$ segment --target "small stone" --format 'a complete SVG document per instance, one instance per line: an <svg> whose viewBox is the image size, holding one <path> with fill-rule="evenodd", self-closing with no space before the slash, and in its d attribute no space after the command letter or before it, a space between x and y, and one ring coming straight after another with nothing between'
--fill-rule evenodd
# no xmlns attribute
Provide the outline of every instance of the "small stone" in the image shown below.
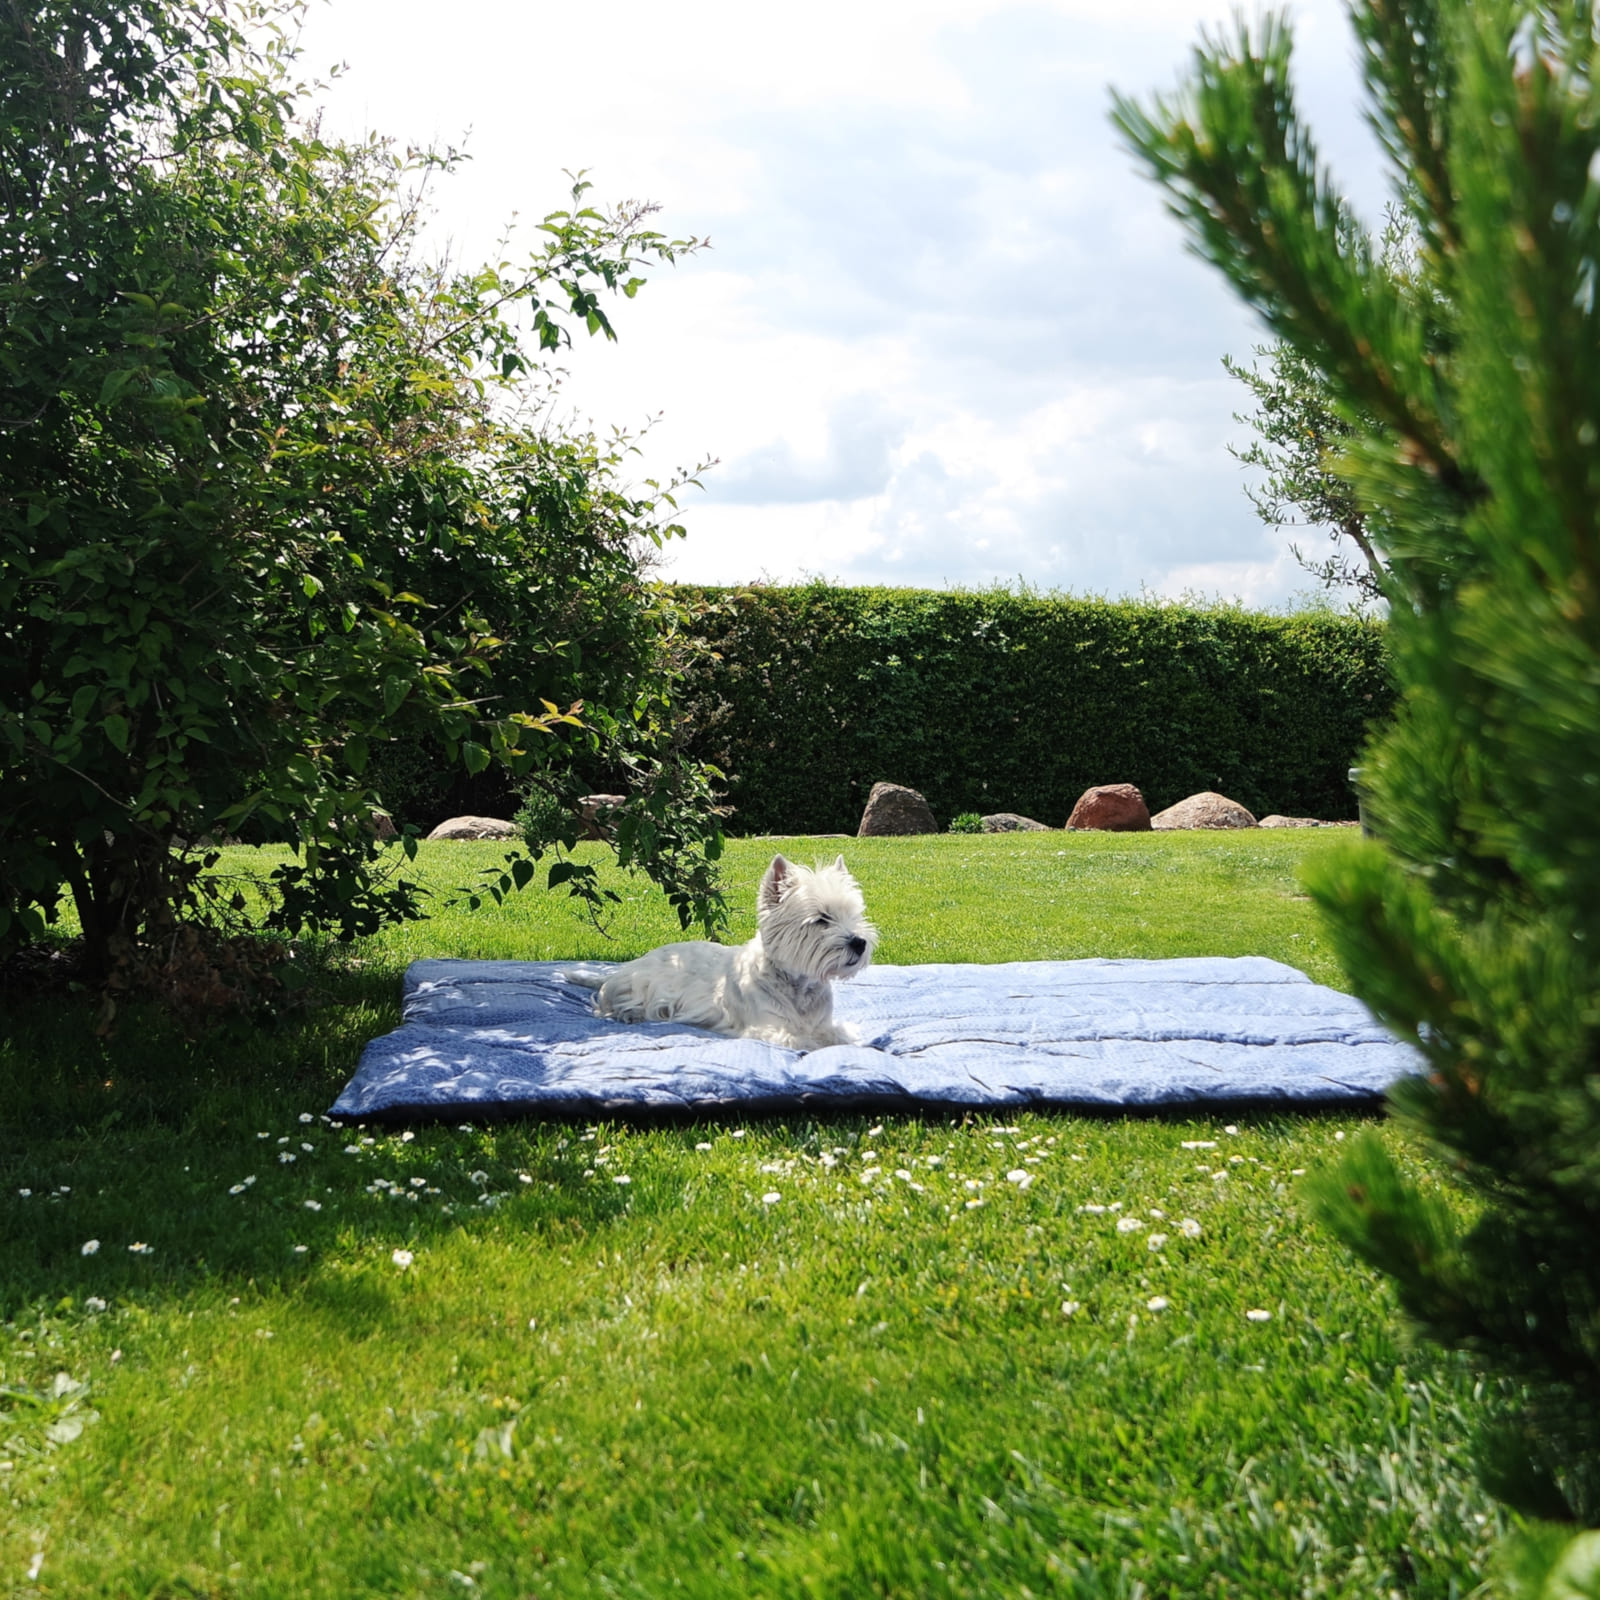
<svg viewBox="0 0 1600 1600"><path fill-rule="evenodd" d="M1249 828L1258 826L1254 815L1242 805L1216 792L1207 791L1191 796L1164 810L1151 819L1150 826L1157 831Z"/></svg>
<svg viewBox="0 0 1600 1600"><path fill-rule="evenodd" d="M1118 783L1091 787L1080 796L1065 826L1069 830L1108 831L1147 831L1152 825L1149 811L1140 790L1132 784Z"/></svg>
<svg viewBox="0 0 1600 1600"><path fill-rule="evenodd" d="M1326 825L1318 819L1303 817L1291 817L1278 814L1272 814L1260 819L1258 826L1265 828L1313 828Z"/></svg>
<svg viewBox="0 0 1600 1600"><path fill-rule="evenodd" d="M522 830L510 821L479 816L465 815L448 819L437 826L427 836L428 840L513 840L522 838Z"/></svg>
<svg viewBox="0 0 1600 1600"><path fill-rule="evenodd" d="M939 833L939 829L927 801L921 793L905 786L879 781L871 791L858 828L858 837L918 835Z"/></svg>
<svg viewBox="0 0 1600 1600"><path fill-rule="evenodd" d="M1048 825L1016 813L1002 812L983 816L980 820L981 828L984 833L1001 833L1021 831L1051 831Z"/></svg>

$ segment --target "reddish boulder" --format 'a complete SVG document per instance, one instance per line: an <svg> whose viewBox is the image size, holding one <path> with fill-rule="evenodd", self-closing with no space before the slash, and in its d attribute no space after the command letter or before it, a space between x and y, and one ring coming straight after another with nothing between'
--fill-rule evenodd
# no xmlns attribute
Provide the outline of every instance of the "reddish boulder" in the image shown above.
<svg viewBox="0 0 1600 1600"><path fill-rule="evenodd" d="M1122 783L1091 787L1080 796L1065 826L1069 830L1120 831L1146 831L1152 825L1149 811L1140 790L1132 784Z"/></svg>
<svg viewBox="0 0 1600 1600"><path fill-rule="evenodd" d="M858 837L930 834L940 831L924 795L910 788L886 782L874 784L865 807L858 830Z"/></svg>
<svg viewBox="0 0 1600 1600"><path fill-rule="evenodd" d="M1190 796L1151 818L1151 828L1162 831L1179 830L1251 828L1258 826L1256 819L1244 806L1212 790Z"/></svg>

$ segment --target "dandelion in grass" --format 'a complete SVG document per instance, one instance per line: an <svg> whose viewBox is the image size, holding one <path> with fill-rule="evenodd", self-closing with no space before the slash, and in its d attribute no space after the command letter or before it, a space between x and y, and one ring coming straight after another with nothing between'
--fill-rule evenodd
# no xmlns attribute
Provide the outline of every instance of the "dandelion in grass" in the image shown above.
<svg viewBox="0 0 1600 1600"><path fill-rule="evenodd" d="M778 1204L782 1198L780 1193L776 1191L768 1191L761 1196L763 1205L770 1206Z"/></svg>
<svg viewBox="0 0 1600 1600"><path fill-rule="evenodd" d="M304 1208L314 1212L319 1212L322 1208L322 1203L314 1199L309 1199L303 1202Z"/></svg>
<svg viewBox="0 0 1600 1600"><path fill-rule="evenodd" d="M1168 1235L1164 1233L1150 1233L1146 1239L1147 1247L1151 1252L1162 1250L1168 1239Z"/></svg>
<svg viewBox="0 0 1600 1600"><path fill-rule="evenodd" d="M397 1248L392 1252L391 1261L402 1271L409 1269L413 1264L415 1258L412 1251L401 1248Z"/></svg>
<svg viewBox="0 0 1600 1600"><path fill-rule="evenodd" d="M1245 1311L1246 1319L1254 1323L1264 1323L1271 1320L1271 1312L1265 1309L1255 1308Z"/></svg>
<svg viewBox="0 0 1600 1600"><path fill-rule="evenodd" d="M1116 1224L1116 1231L1120 1234L1126 1234L1144 1231L1146 1224L1140 1218L1133 1216L1125 1216L1119 1218Z"/></svg>
<svg viewBox="0 0 1600 1600"><path fill-rule="evenodd" d="M1179 1230L1185 1237L1192 1238L1199 1237L1202 1232L1201 1226L1197 1220L1191 1217L1184 1217L1179 1224Z"/></svg>
<svg viewBox="0 0 1600 1600"><path fill-rule="evenodd" d="M1157 1295L1150 1298L1146 1303L1148 1311L1159 1313L1169 1308L1170 1301L1164 1296Z"/></svg>
<svg viewBox="0 0 1600 1600"><path fill-rule="evenodd" d="M80 1248L80 1254L86 1257L94 1255L100 1250L100 1241L97 1239L91 1239L84 1242Z"/></svg>

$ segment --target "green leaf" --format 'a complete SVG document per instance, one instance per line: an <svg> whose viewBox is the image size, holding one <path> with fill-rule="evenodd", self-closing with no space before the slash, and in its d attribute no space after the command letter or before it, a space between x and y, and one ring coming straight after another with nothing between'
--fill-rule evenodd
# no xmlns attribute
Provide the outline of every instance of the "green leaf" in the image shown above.
<svg viewBox="0 0 1600 1600"><path fill-rule="evenodd" d="M369 757L368 740L356 734L346 740L344 748L345 760L351 771L359 775L365 772Z"/></svg>
<svg viewBox="0 0 1600 1600"><path fill-rule="evenodd" d="M121 715L113 713L103 719L102 726L107 738L119 752L125 753L128 748L130 731L127 719Z"/></svg>
<svg viewBox="0 0 1600 1600"><path fill-rule="evenodd" d="M464 741L462 745L463 760L469 774L476 775L484 770L489 766L491 759L490 751L482 745L469 741Z"/></svg>

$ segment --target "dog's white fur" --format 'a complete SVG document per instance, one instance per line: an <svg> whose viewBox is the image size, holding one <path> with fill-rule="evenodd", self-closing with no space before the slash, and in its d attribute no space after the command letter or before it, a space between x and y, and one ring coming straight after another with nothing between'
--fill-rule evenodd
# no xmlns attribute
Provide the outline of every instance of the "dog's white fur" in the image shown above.
<svg viewBox="0 0 1600 1600"><path fill-rule="evenodd" d="M757 895L758 932L746 945L731 948L707 942L685 942L664 946L612 970L603 980L575 970L567 974L572 981L597 988L595 1013L626 1022L673 1020L732 1036L752 1037L802 1051L855 1042L854 1034L833 1019L832 982L856 975L869 965L878 934L866 917L862 895L841 854L832 865L810 869L792 864L779 854L764 873Z"/></svg>

